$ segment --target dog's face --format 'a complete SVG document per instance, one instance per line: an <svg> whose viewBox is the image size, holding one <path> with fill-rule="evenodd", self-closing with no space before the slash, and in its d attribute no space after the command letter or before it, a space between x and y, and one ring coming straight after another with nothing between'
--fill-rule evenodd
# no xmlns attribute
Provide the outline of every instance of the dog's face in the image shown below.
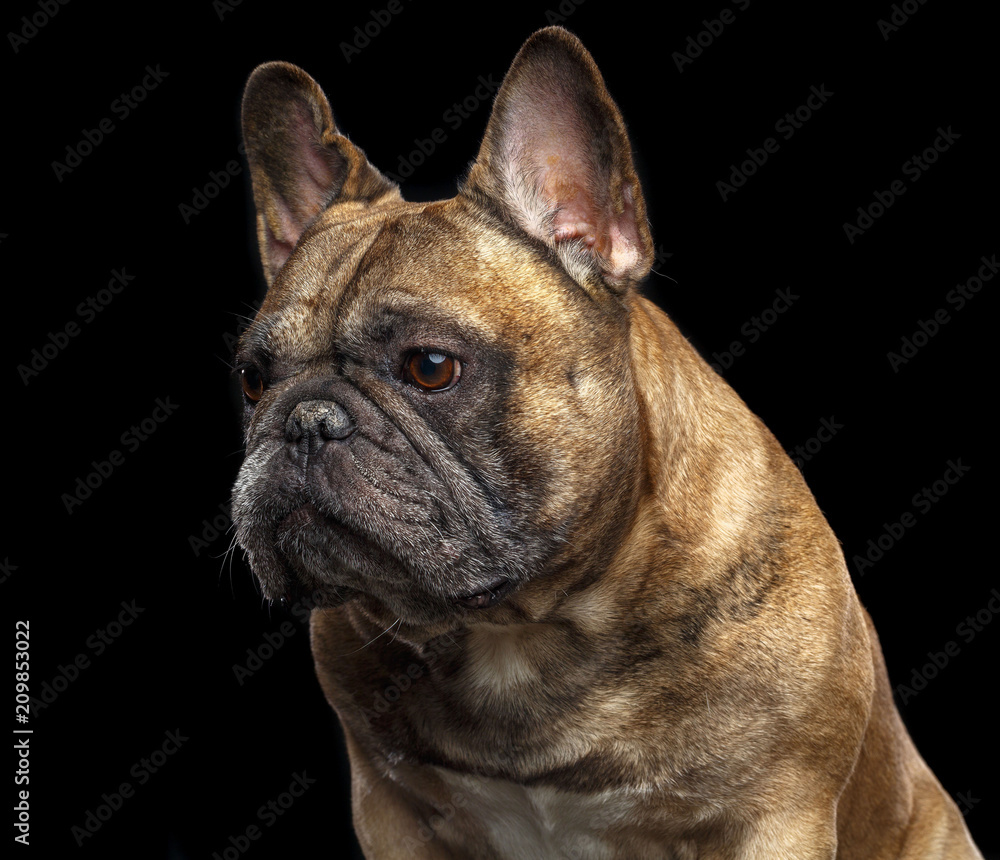
<svg viewBox="0 0 1000 860"><path fill-rule="evenodd" d="M431 204L408 203L336 129L323 92L302 70L283 64L264 65L253 74L244 101L244 129L258 212L259 236L269 288L261 310L241 341L236 358L245 396L246 457L233 493L237 537L269 599L309 593L326 606L356 599L379 616L425 625L515 611L520 590L559 569L596 570L619 540L637 504L642 448L640 407L633 380L628 309L634 283L649 269L652 245L623 125L588 54L566 32L550 28L526 43L500 91L480 154L458 196Z"/></svg>

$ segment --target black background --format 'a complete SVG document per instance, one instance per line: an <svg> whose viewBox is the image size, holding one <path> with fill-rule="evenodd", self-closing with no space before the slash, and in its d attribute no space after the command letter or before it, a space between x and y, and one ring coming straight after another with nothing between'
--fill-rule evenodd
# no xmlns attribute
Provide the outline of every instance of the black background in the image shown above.
<svg viewBox="0 0 1000 860"><path fill-rule="evenodd" d="M447 137L403 185L412 199L447 196L476 150L489 113L485 102L456 130L441 120L451 105L475 94L479 76L500 79L520 45L559 5L469 7L453 12L410 1L348 62L342 48L384 3L299 3L89 4L65 4L24 43L3 45L5 183L0 224L6 340L5 456L11 461L0 595L10 619L30 619L32 695L62 688L31 720L31 848L33 856L212 858L255 823L263 836L247 846L249 858L293 857L320 843L331 857L352 857L345 767L336 722L315 681L303 625L241 685L233 670L289 617L265 608L239 553L226 557L229 535L211 536L240 463L240 438L228 340L263 293L245 167L186 223L181 210L239 155L239 104L244 81L257 63L281 58L304 66L327 90L339 125L381 168L391 171L439 126ZM842 426L801 468L844 546L859 593L879 628L893 683L906 683L952 640L958 653L901 707L905 722L946 789L968 808L967 823L985 852L998 852L995 704L999 622L984 625L970 641L955 629L970 615L988 621L996 571L989 450L996 278L960 310L946 296L999 250L993 198L997 165L994 21L969 4L924 3L886 40L876 23L895 14L889 1L846 9L836 4L686 2L655 13L630 2L565 2L562 20L592 51L630 127L660 260L645 287L707 356L745 345L724 375L789 450L814 438L824 418ZM715 186L769 136L781 147L725 202ZM852 244L842 228L896 179L908 190ZM851 560L908 511L916 523L861 576ZM725 8L736 17L681 73L672 56ZM126 781L136 790L79 850L72 832ZM943 307L950 320L896 371L886 356ZM773 127L821 85L834 95L786 142ZM60 181L52 167L107 116L116 127ZM258 817L258 808L286 791L296 772L316 782L270 827ZM122 269L133 278L89 324L75 310ZM916 182L905 176L903 163L932 145L941 127L958 136ZM73 320L81 331L25 384L22 367ZM125 458L71 513L65 499L115 449ZM779 288L799 298L752 342L743 326L771 305ZM147 65L168 75L123 119L111 105L143 81ZM959 460L969 470L934 504L916 507L913 498ZM162 746L169 730L188 738L141 786L135 766ZM143 610L99 655L90 637L117 620L124 600ZM121 437L153 415L158 398L177 407L132 451ZM2 14L4 33L20 33L41 6L20 0ZM79 653L90 661L71 683L58 681Z"/></svg>

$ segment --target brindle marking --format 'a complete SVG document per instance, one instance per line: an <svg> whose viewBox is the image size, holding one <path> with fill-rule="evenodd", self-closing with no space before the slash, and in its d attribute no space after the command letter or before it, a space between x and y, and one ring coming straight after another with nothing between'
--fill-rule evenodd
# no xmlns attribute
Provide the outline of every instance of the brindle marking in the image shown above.
<svg viewBox="0 0 1000 860"><path fill-rule="evenodd" d="M408 203L336 127L325 95L307 74L288 64L267 64L253 73L244 100L244 124L268 294L237 355L247 383L247 456L233 493L238 538L270 599L306 589L324 605L313 614L313 648L322 688L342 721L352 766L354 814L359 838L368 858L512 858L950 860L979 857L957 809L914 748L896 712L875 632L852 587L838 544L797 470L770 433L636 286L652 266L652 241L624 124L591 57L572 35L553 27L529 38L504 79L477 159L455 199L429 204ZM437 392L421 391L406 367L422 353L458 360L458 382Z"/></svg>

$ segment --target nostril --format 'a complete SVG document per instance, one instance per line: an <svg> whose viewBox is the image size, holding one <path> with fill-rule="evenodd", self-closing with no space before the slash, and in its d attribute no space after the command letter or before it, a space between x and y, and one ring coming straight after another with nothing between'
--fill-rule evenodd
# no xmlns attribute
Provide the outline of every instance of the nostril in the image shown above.
<svg viewBox="0 0 1000 860"><path fill-rule="evenodd" d="M286 421L285 433L286 441L291 444L296 444L347 439L354 431L355 427L345 409L336 402L315 400L298 403Z"/></svg>
<svg viewBox="0 0 1000 860"><path fill-rule="evenodd" d="M331 402L326 405L331 407L323 412L319 419L318 425L320 433L325 440L342 440L351 435L355 429L353 423L343 408L338 403Z"/></svg>
<svg viewBox="0 0 1000 860"><path fill-rule="evenodd" d="M286 441L290 443L296 443L303 437L303 429L300 421L294 411L289 417L286 423L285 432Z"/></svg>

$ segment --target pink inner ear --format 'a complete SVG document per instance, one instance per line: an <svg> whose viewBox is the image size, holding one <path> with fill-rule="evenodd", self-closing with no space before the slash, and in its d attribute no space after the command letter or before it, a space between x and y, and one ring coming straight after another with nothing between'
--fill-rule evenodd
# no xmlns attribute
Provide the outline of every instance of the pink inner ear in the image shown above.
<svg viewBox="0 0 1000 860"><path fill-rule="evenodd" d="M553 233L552 238L556 243L580 239L589 247L593 248L597 244L597 252L603 251L597 239L605 233L599 217L599 209L580 177L584 175L585 167L562 155L551 153L545 159L546 163L539 175L542 196L556 209L552 222Z"/></svg>
<svg viewBox="0 0 1000 860"><path fill-rule="evenodd" d="M272 208L267 223L269 234L267 238L272 269L277 272L291 254L308 224L321 212L337 189L335 185L337 180L331 153L320 144L311 109L301 101L290 105L287 125L286 152L287 172L280 176L279 184L272 199Z"/></svg>
<svg viewBox="0 0 1000 860"><path fill-rule="evenodd" d="M609 199L604 194L597 200L586 184L591 168L573 157L550 152L544 159L544 166L539 170L538 177L541 195L556 211L551 223L552 229L550 240L557 245L562 242L580 240L603 259L610 277L614 280L624 276L638 263L640 254L635 222L635 209L630 188L626 186L622 189L624 201L623 211L619 214L614 213Z"/></svg>
<svg viewBox="0 0 1000 860"><path fill-rule="evenodd" d="M553 143L550 137L534 156L539 161L537 177L540 194L554 213L551 223L551 241L558 243L565 241L582 240L588 248L594 248L599 254L606 251L606 228L599 205L587 187L592 167L582 161L577 153L568 148Z"/></svg>
<svg viewBox="0 0 1000 860"><path fill-rule="evenodd" d="M300 103L295 105L295 118L291 128L294 145L292 156L295 185L288 202L294 220L298 222L299 232L323 209L333 192L334 178L330 154L319 141L320 130L316 126L309 106Z"/></svg>
<svg viewBox="0 0 1000 860"><path fill-rule="evenodd" d="M636 222L637 210L627 144L612 106L601 101L601 81L592 79L591 72L568 62L549 67L546 59L532 75L530 67L512 69L498 99L499 112L491 122L493 136L484 143L501 181L504 198L515 218L528 233L556 248L576 243L589 252L607 279L616 283L642 274L644 256L643 225Z"/></svg>

